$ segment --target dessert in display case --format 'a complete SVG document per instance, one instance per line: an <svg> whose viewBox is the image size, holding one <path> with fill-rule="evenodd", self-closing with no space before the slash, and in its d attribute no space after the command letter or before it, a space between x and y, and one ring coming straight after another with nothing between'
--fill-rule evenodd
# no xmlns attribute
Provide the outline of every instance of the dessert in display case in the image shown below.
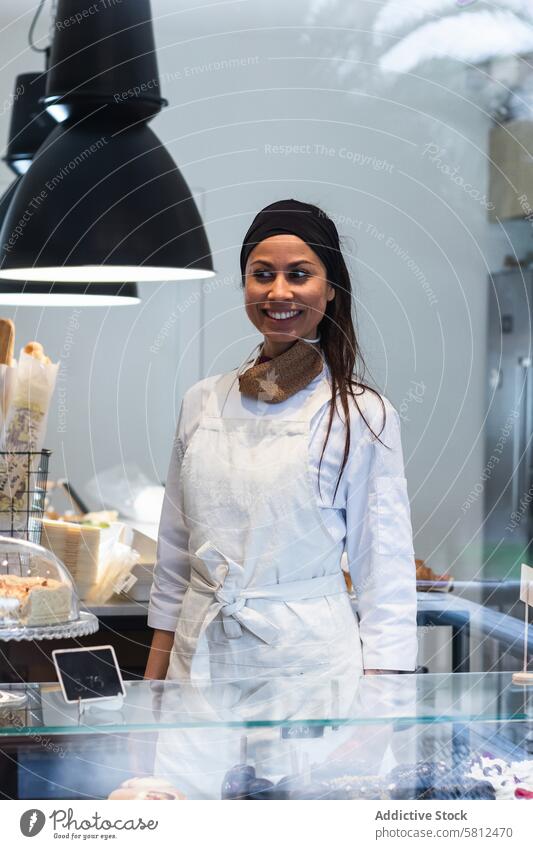
<svg viewBox="0 0 533 849"><path fill-rule="evenodd" d="M0 786L4 793L11 779L10 799L149 799L154 800L215 799L237 800L358 799L398 800L509 799L520 801L533 799L533 689L513 684L511 672L364 676L342 681L313 676L197 683L125 681L126 696L118 710L101 710L97 704L81 716L75 705L66 704L58 684L27 685L30 703L23 709L0 712ZM23 685L10 685L9 693L21 692ZM15 761L19 770L16 783L12 772Z"/></svg>
<svg viewBox="0 0 533 849"><path fill-rule="evenodd" d="M98 630L98 621L94 615L79 609L78 599L71 577L63 563L51 552L33 542L9 537L0 537L0 641L53 639L88 635Z"/></svg>
<svg viewBox="0 0 533 849"><path fill-rule="evenodd" d="M108 798L111 800L184 800L186 797L166 780L153 776L146 776L129 779L123 782L119 788L111 792Z"/></svg>

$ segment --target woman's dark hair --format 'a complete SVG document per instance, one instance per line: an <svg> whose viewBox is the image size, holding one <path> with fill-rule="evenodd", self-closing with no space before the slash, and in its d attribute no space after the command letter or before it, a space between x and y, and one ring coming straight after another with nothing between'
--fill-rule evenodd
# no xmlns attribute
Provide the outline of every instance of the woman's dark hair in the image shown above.
<svg viewBox="0 0 533 849"><path fill-rule="evenodd" d="M331 374L332 396L327 431L319 463L319 492L320 488L320 469L331 429L336 405L332 403L338 393L344 413L346 426L344 454L333 497L333 502L349 455L351 427L348 396L351 396L362 418L374 437L379 438L366 419L358 404L357 397L367 390L376 394L383 408L383 423L380 434L385 426L386 418L385 406L379 392L363 382L366 366L357 338L352 313L352 289L350 275L342 253L338 231L332 219L317 206L292 199L277 202L266 207L257 215L244 239L241 255L242 286L245 287L245 269L248 256L256 245L269 236L281 233L291 233L303 239L318 256L326 268L328 282L335 288L335 297L327 303L326 311L318 326L321 350Z"/></svg>

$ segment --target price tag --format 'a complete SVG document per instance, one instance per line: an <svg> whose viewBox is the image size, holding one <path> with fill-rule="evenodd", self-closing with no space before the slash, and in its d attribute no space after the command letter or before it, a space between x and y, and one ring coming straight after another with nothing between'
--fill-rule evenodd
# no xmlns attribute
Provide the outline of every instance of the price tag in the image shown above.
<svg viewBox="0 0 533 849"><path fill-rule="evenodd" d="M128 592L137 581L137 576L130 574L116 582L113 588L116 593L124 593Z"/></svg>
<svg viewBox="0 0 533 849"><path fill-rule="evenodd" d="M310 739L322 737L324 736L324 725L292 725L282 727L281 734L282 739Z"/></svg>
<svg viewBox="0 0 533 849"><path fill-rule="evenodd" d="M64 697L67 703L78 703L126 695L122 677L114 649L111 645L94 647L54 650L52 654L53 660Z"/></svg>

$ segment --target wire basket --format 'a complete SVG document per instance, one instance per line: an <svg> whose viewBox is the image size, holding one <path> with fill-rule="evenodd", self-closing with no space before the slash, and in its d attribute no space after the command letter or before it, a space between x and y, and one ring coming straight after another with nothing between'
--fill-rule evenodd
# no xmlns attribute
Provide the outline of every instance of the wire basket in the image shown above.
<svg viewBox="0 0 533 849"><path fill-rule="evenodd" d="M42 525L41 520L44 512L49 459L52 452L48 448L40 451L0 451L0 535L23 539L40 544Z"/></svg>

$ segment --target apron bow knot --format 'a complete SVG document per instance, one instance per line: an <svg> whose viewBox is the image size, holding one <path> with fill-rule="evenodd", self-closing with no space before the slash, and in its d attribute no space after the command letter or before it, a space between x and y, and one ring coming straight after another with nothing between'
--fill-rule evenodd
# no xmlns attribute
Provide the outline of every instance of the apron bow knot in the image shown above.
<svg viewBox="0 0 533 849"><path fill-rule="evenodd" d="M313 578L263 586L242 587L240 584L244 571L243 567L225 555L209 540L194 553L210 568L210 575L219 575L221 566L226 570L225 580L216 584L193 567L191 577L191 589L202 595L212 595L211 603L207 602L199 621L198 625L197 639L204 637L207 627L220 613L225 636L231 639L241 637L244 628L267 644L271 644L280 639L280 628L269 619L265 613L247 604L248 599L277 600L285 603L337 593L346 593L346 585L341 571Z"/></svg>
<svg viewBox="0 0 533 849"><path fill-rule="evenodd" d="M223 598L220 593L215 593L215 596L218 602L221 603L221 612L224 617L232 616L239 612L244 608L246 599L242 598L238 599L231 602Z"/></svg>
<svg viewBox="0 0 533 849"><path fill-rule="evenodd" d="M237 638L242 636L242 628L237 615L245 608L246 598L231 599L221 590L215 591L215 599L221 605L220 612L223 617L223 627L226 635L230 638Z"/></svg>
<svg viewBox="0 0 533 849"><path fill-rule="evenodd" d="M214 599L210 610L202 624L202 633L220 611L222 618L222 623L226 637L233 639L241 637L243 627L268 644L272 643L279 635L279 628L271 622L262 614L247 606L248 591L239 587L238 580L243 574L243 567L222 553L211 541L207 541L195 552L196 556L212 566L213 574L217 574L217 566L223 565L226 569L226 579L217 587L212 587L196 572L193 576L193 582L196 588L203 592L213 592Z"/></svg>

